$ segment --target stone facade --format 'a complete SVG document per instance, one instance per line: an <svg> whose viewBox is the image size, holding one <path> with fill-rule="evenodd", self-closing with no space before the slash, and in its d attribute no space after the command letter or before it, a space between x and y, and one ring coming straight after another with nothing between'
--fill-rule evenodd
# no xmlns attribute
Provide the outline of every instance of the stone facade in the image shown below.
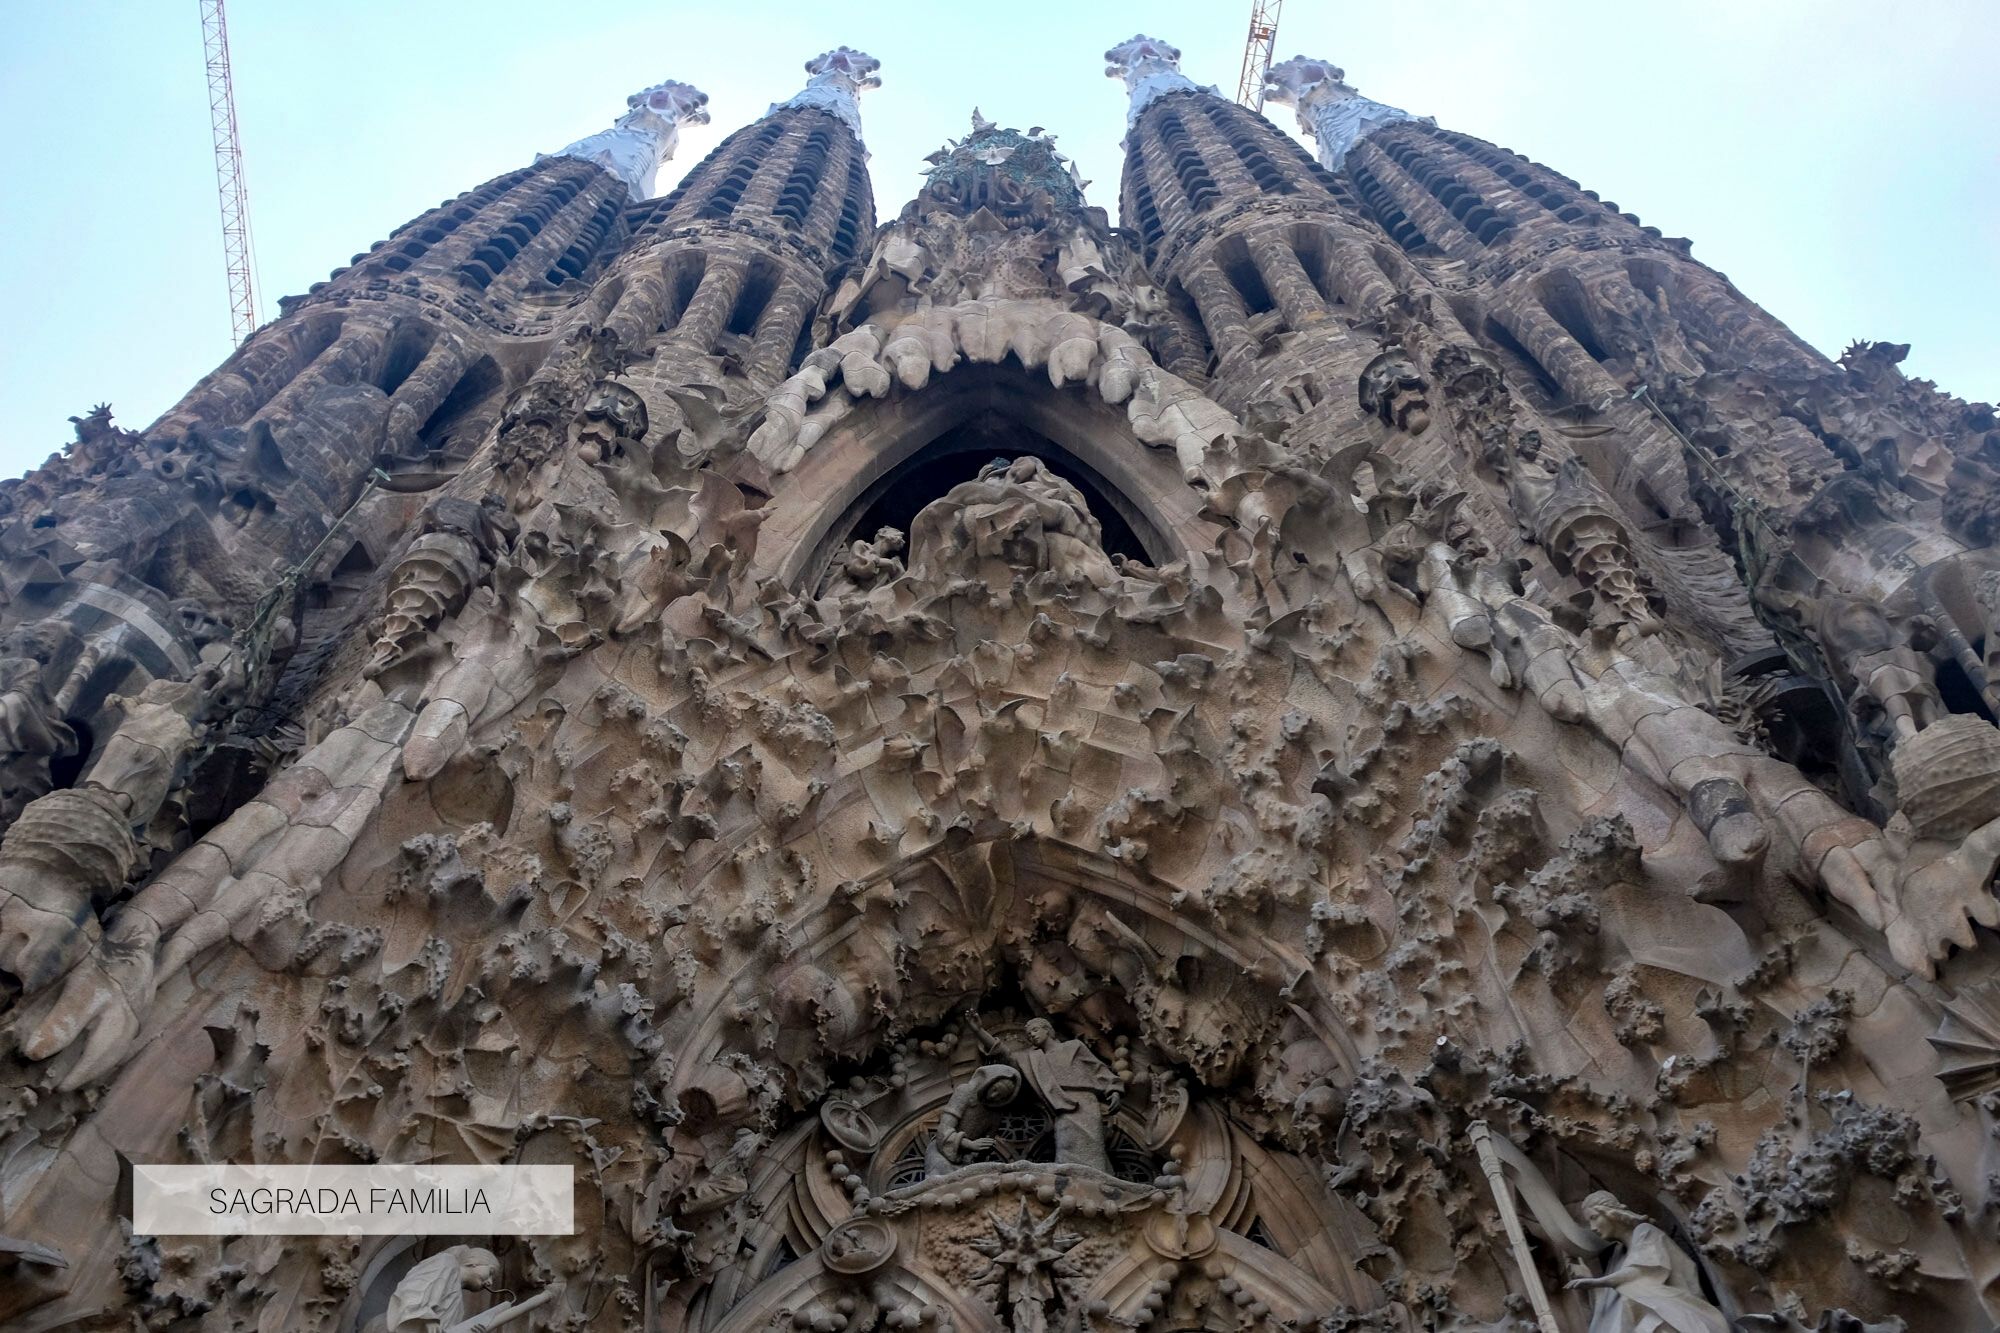
<svg viewBox="0 0 2000 1333"><path fill-rule="evenodd" d="M66 457L0 489L0 1325L17 1330L702 1330L1827 1330L1991 1328L1999 1279L2000 923L2000 433L1993 414L1899 373L1903 347L1862 343L1831 363L1660 233L1537 163L1361 96L1324 60L1281 64L1270 84L1319 153L1182 74L1171 45L1137 37L1106 56L1133 94L1117 228L1045 137L983 121L936 152L923 192L878 228L859 128L877 62L845 47L809 63L806 90L730 136L663 198L638 197L707 99L682 83L644 90L613 129L438 206L299 299L145 431L87 414ZM130 1234L129 1163L532 1163L575 1167L580 1230L560 1238L191 1239Z"/></svg>

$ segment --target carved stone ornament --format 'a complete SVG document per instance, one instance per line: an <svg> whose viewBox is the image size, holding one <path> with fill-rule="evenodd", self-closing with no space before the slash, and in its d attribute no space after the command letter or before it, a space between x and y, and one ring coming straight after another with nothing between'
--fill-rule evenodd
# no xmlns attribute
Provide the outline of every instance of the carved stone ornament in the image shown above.
<svg viewBox="0 0 2000 1333"><path fill-rule="evenodd" d="M820 1118L826 1132L844 1147L859 1152L872 1152L879 1143L880 1132L868 1115L853 1103L830 1099L821 1105Z"/></svg>
<svg viewBox="0 0 2000 1333"><path fill-rule="evenodd" d="M845 1275L858 1275L878 1270L893 1258L897 1244L897 1235L887 1224L873 1218L862 1218L842 1223L829 1232L821 1246L820 1261L831 1271Z"/></svg>

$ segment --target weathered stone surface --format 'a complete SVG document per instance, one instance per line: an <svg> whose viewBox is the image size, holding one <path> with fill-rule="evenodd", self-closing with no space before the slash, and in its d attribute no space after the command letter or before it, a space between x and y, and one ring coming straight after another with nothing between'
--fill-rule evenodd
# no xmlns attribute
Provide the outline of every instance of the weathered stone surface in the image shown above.
<svg viewBox="0 0 2000 1333"><path fill-rule="evenodd" d="M878 62L846 47L811 61L809 89L735 133L662 200L632 194L703 100L683 84L647 89L618 128L439 206L306 295L145 432L87 414L67 455L4 489L0 519L0 1323L31 1329L397 1329L505 1313L515 1329L1496 1329L1989 1328L2000 1080L2000 795L1995 415L1902 377L1890 343L1825 360L1673 242L1528 160L1359 97L1324 60L1274 69L1324 159L1179 73L1173 46L1137 37L1108 55L1133 95L1118 229L1044 135L983 120L934 154L920 195L878 229L857 125ZM119 1218L121 1162L552 1162L578 1171L574 1237L310 1240L131 1238Z"/></svg>

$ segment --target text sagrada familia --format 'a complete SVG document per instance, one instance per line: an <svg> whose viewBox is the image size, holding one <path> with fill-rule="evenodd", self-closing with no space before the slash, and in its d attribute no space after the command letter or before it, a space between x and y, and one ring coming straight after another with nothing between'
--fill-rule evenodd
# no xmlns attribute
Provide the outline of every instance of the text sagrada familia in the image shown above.
<svg viewBox="0 0 2000 1333"><path fill-rule="evenodd" d="M93 411L64 455L0 491L0 1327L21 1330L1235 1331L1987 1330L2000 1312L2000 946L2000 478L1996 417L1899 372L1904 347L1864 342L1831 363L1659 232L1528 159L1359 96L1329 63L1292 59L1269 76L1318 152L1181 74L1173 47L1138 37L1107 56L1132 93L1117 228L1045 137L975 120L891 222L877 226L857 108L878 62L845 48L656 199L652 178L707 99L678 82L637 93L616 127L439 205L313 288L143 432ZM548 1163L575 1168L577 1233L566 1237L179 1238L131 1234L131 1163Z"/></svg>

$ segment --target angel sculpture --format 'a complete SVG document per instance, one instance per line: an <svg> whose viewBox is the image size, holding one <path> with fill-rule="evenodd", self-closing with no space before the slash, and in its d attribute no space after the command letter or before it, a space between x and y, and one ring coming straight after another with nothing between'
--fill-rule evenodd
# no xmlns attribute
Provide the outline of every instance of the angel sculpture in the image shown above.
<svg viewBox="0 0 2000 1333"><path fill-rule="evenodd" d="M1511 1185L1554 1245L1568 1257L1595 1256L1602 1258L1602 1274L1578 1276L1567 1284L1570 1289L1590 1292L1589 1333L1731 1333L1731 1322L1702 1294L1700 1276L1693 1259L1654 1222L1626 1206L1611 1191L1594 1191L1582 1200L1580 1224L1539 1169L1503 1135L1483 1135L1494 1156L1489 1170L1497 1194ZM1523 1256L1523 1273L1533 1269ZM1516 1228L1512 1240L1524 1241ZM1511 1199L1502 1205L1511 1213Z"/></svg>
<svg viewBox="0 0 2000 1333"><path fill-rule="evenodd" d="M559 1288L547 1288L522 1301L510 1302L469 1317L467 1312L466 1292L491 1290L499 1274L499 1262L492 1252L476 1246L455 1245L417 1263L400 1281L392 1294L381 1326L384 1333L487 1333L515 1320L552 1299Z"/></svg>

